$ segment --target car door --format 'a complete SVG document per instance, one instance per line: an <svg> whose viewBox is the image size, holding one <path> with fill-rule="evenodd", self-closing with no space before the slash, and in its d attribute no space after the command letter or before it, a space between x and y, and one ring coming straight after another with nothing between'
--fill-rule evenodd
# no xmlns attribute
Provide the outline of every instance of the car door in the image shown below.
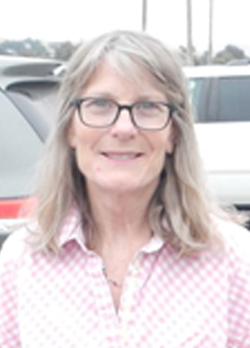
<svg viewBox="0 0 250 348"><path fill-rule="evenodd" d="M234 204L243 209L250 208L250 163L249 159L250 139L250 77L246 76L231 76L227 77L215 77L209 79L209 93L204 92L206 96L201 99L197 109L197 113L201 112L202 118L197 120L196 126L196 132L201 155L210 182L215 194L219 197L220 201L225 204Z"/></svg>

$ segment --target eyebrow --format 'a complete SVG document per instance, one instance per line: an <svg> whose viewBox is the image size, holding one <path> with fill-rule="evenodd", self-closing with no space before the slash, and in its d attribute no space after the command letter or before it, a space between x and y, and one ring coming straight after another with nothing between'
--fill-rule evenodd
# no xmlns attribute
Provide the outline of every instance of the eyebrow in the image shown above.
<svg viewBox="0 0 250 348"><path fill-rule="evenodd" d="M132 101L131 102L149 101L168 101L166 100L167 98L165 97L160 97L158 94L158 96L151 94L153 95L145 94L141 94ZM114 94L106 92L97 92L99 91L92 93L84 95L83 97L98 98L102 98L116 101L120 98L117 98Z"/></svg>

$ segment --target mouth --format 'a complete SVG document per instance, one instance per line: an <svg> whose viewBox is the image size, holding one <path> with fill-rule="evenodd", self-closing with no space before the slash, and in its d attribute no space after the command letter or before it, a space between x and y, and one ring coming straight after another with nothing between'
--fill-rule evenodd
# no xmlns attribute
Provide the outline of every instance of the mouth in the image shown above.
<svg viewBox="0 0 250 348"><path fill-rule="evenodd" d="M106 158L111 160L120 161L128 161L137 159L142 156L142 153L138 152L102 152L101 154Z"/></svg>

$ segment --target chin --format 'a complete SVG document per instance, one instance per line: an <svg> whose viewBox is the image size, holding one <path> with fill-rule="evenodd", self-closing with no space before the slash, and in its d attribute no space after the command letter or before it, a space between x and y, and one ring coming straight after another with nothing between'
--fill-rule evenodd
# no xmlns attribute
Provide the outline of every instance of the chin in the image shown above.
<svg viewBox="0 0 250 348"><path fill-rule="evenodd" d="M113 195L114 194L120 195L131 194L131 195L135 194L139 194L140 191L145 191L146 188L152 190L150 189L154 190L155 188L156 183L155 182L151 182L151 183L147 182L143 183L142 180L138 181L139 180L129 180L128 178L124 179L119 179L119 181L116 177L116 180L113 180L107 183L103 183L99 186L107 192L108 192Z"/></svg>
<svg viewBox="0 0 250 348"><path fill-rule="evenodd" d="M120 178L116 177L109 180L108 179L99 181L99 183L96 183L98 187L111 193L123 193L132 192L142 188L142 184L131 180L131 178Z"/></svg>
<svg viewBox="0 0 250 348"><path fill-rule="evenodd" d="M106 185L101 186L112 194L116 193L118 194L122 194L130 192L135 192L139 189L138 185L129 185L128 182L125 182L122 181L114 183L111 185L112 184Z"/></svg>

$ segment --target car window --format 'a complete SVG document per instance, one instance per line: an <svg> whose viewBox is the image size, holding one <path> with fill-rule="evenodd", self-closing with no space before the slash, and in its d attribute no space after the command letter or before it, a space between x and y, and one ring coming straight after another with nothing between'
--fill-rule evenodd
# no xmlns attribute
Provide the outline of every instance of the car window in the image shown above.
<svg viewBox="0 0 250 348"><path fill-rule="evenodd" d="M218 122L229 121L250 121L250 77L229 77L225 78L220 78L218 88Z"/></svg>
<svg viewBox="0 0 250 348"><path fill-rule="evenodd" d="M190 101L193 108L194 116L195 117L195 121L198 121L198 110L201 99L201 94L204 82L204 79L202 78L194 78L196 79L191 79L190 78L189 83Z"/></svg>
<svg viewBox="0 0 250 348"><path fill-rule="evenodd" d="M0 91L0 162L0 198L13 198L22 197L30 194L31 186L31 180L35 165L42 149L42 142L32 127L28 123L25 118L11 102L4 93Z"/></svg>

